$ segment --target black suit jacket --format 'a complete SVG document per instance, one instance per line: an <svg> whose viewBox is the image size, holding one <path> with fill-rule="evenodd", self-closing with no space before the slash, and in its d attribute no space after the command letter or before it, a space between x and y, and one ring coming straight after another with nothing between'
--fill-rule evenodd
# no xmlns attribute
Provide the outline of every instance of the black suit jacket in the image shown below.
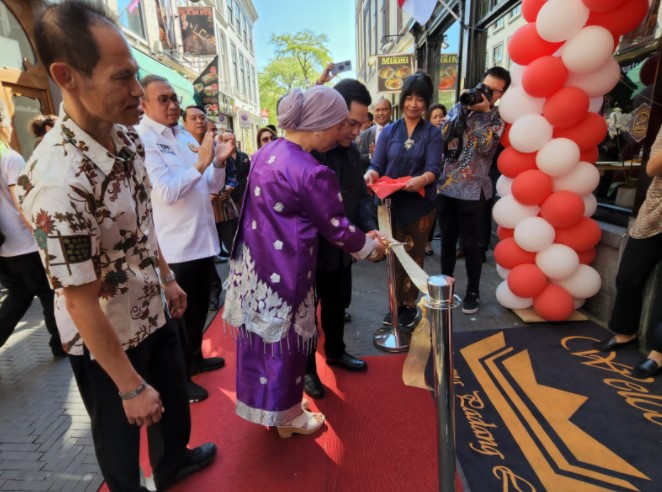
<svg viewBox="0 0 662 492"><path fill-rule="evenodd" d="M377 125L374 125L369 128L361 132L359 136L358 151L359 149L360 159L361 165L364 173L366 172L370 164L369 146L375 143Z"/></svg>

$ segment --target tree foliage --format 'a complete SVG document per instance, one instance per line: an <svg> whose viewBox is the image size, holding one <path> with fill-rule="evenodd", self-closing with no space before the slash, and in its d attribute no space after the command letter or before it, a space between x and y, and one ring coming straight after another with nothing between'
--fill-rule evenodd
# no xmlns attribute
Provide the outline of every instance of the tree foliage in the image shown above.
<svg viewBox="0 0 662 492"><path fill-rule="evenodd" d="M275 56L258 76L261 104L261 108L269 109L269 117L270 123L276 123L276 106L279 99L294 88L304 88L311 85L331 60L330 52L327 46L329 41L327 34L316 34L309 30L303 30L295 33L273 34L271 38Z"/></svg>

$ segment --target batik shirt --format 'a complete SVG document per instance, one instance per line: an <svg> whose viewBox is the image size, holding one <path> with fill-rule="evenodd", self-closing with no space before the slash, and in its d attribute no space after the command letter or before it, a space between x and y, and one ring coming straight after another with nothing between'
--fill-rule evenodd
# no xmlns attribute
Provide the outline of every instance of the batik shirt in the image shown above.
<svg viewBox="0 0 662 492"><path fill-rule="evenodd" d="M101 308L108 318L125 350L136 346L166 322L158 274L156 268L158 251L149 196L151 188L143 161L144 151L138 135L130 129L116 125L110 132L118 152L113 155L86 133L61 109L59 119L60 125L46 135L19 176L15 189L24 214L31 224L49 280L55 292L55 316L65 350L72 355L83 355L83 344L77 329L66 308L62 287L79 286L98 280L102 283L98 294Z"/></svg>
<svg viewBox="0 0 662 492"><path fill-rule="evenodd" d="M654 176L650 185L647 191L646 198L641 207L638 213L635 221L629 233L630 236L636 239L645 239L656 235L662 233L662 176ZM651 156L652 156L662 151L662 128L658 134L651 150Z"/></svg>
<svg viewBox="0 0 662 492"><path fill-rule="evenodd" d="M480 200L482 191L483 198L488 200L492 198L493 194L492 182L489 173L497 147L505 126L504 120L500 117L498 109L494 108L489 112L480 112L474 111L468 112L465 129L462 136L462 147L459 157L453 158L461 139L449 137L448 132L452 121L457 117L463 106L458 103L450 111L447 120L442 129L444 140L448 142L444 154L442 175L439 180L438 194L453 198L465 200Z"/></svg>

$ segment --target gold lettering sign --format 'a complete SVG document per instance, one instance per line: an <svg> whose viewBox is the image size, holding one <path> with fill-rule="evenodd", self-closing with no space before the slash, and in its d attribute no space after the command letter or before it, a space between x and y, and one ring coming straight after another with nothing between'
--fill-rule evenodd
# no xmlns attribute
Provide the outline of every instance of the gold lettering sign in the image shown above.
<svg viewBox="0 0 662 492"><path fill-rule="evenodd" d="M635 109L630 120L628 131L636 142L640 142L646 137L650 116L651 108L646 102Z"/></svg>

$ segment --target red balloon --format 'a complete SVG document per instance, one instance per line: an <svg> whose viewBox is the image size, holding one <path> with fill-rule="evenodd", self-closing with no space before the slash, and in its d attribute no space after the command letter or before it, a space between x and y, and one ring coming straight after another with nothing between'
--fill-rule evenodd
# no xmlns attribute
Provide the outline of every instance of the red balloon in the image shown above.
<svg viewBox="0 0 662 492"><path fill-rule="evenodd" d="M499 225L496 232L498 237L500 241L502 241L509 238L513 238L514 236L514 229L508 228L503 227Z"/></svg>
<svg viewBox="0 0 662 492"><path fill-rule="evenodd" d="M563 190L553 193L542 203L540 214L544 219L556 228L570 227L578 222L583 218L583 214L585 210L585 205L581 197L575 192Z"/></svg>
<svg viewBox="0 0 662 492"><path fill-rule="evenodd" d="M538 169L525 171L519 174L514 180L511 188L513 197L519 202L526 205L539 205L553 192L553 181L551 177L539 170Z"/></svg>
<svg viewBox="0 0 662 492"><path fill-rule="evenodd" d="M526 251L519 247L513 238L508 238L499 242L494 249L494 257L498 264L507 269L511 269L518 265L526 263L535 263L536 253Z"/></svg>
<svg viewBox="0 0 662 492"><path fill-rule="evenodd" d="M546 0L523 0L521 5L522 15L526 21L532 23L536 21L539 12L542 7L546 2Z"/></svg>
<svg viewBox="0 0 662 492"><path fill-rule="evenodd" d="M533 61L543 56L550 55L557 51L563 44L562 42L556 43L547 42L541 38L537 32L535 23L530 23L522 26L511 37L508 44L508 50L511 60L521 65L528 65Z"/></svg>
<svg viewBox="0 0 662 492"><path fill-rule="evenodd" d="M588 112L590 103L589 98L585 91L579 88L570 86L560 89L548 98L543 107L543 115L549 122L553 126L560 128L567 128L575 126L579 124L585 119Z"/></svg>
<svg viewBox="0 0 662 492"><path fill-rule="evenodd" d="M580 161L586 162L594 164L597 160L599 156L599 151L598 147L593 147L587 150L581 151L580 156Z"/></svg>
<svg viewBox="0 0 662 492"><path fill-rule="evenodd" d="M593 262L595 258L597 253L595 248L594 248L589 249L589 250L577 253L581 264L589 265Z"/></svg>
<svg viewBox="0 0 662 492"><path fill-rule="evenodd" d="M628 0L583 0L583 3L591 10L597 12L603 12L611 10L617 8L623 4Z"/></svg>
<svg viewBox="0 0 662 492"><path fill-rule="evenodd" d="M568 71L561 58L553 56L544 56L532 61L524 71L522 77L522 86L530 96L538 98L545 98L562 88L568 77Z"/></svg>
<svg viewBox="0 0 662 492"><path fill-rule="evenodd" d="M553 134L554 138L567 138L576 142L581 151L588 150L600 144L606 136L608 127L604 117L598 114L589 112L585 117L581 123L569 128L555 128Z"/></svg>
<svg viewBox="0 0 662 492"><path fill-rule="evenodd" d="M508 275L507 279L507 283L512 293L520 297L527 298L533 298L539 295L545 288L548 284L547 276L534 264L522 264L513 268Z"/></svg>
<svg viewBox="0 0 662 492"><path fill-rule="evenodd" d="M508 123L505 124L504 130L500 138L500 142L501 144L504 148L509 147L510 147L509 135L512 124Z"/></svg>
<svg viewBox="0 0 662 492"><path fill-rule="evenodd" d="M512 147L506 147L499 156L497 160L497 166L500 172L507 177L514 179L516 177L522 172L529 170L537 169L535 158L536 153L522 153L516 150Z"/></svg>
<svg viewBox="0 0 662 492"><path fill-rule="evenodd" d="M635 29L642 21L648 12L649 6L648 0L628 0L615 8L604 12L592 11L586 25L598 25L606 28L617 38Z"/></svg>
<svg viewBox="0 0 662 492"><path fill-rule="evenodd" d="M574 302L572 297L566 290L559 286L554 284L548 284L546 288L537 296L533 299L533 309L538 315L549 321L562 321L567 319L574 313Z"/></svg>
<svg viewBox="0 0 662 492"><path fill-rule="evenodd" d="M595 220L584 217L577 223L569 227L556 229L555 242L569 246L578 253L587 251L595 247L600 242L601 234L600 226Z"/></svg>

